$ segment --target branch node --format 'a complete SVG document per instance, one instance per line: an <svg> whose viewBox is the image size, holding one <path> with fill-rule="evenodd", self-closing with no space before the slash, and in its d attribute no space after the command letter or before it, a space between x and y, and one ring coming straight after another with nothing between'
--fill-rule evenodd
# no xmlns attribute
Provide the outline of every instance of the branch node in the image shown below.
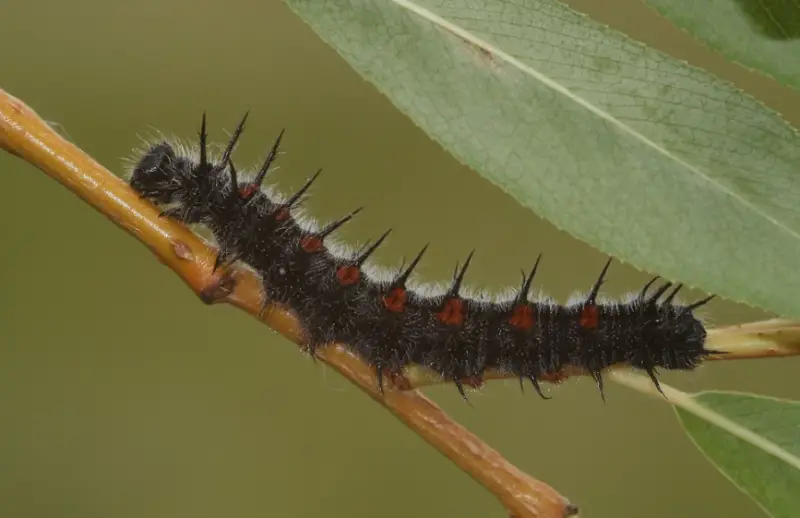
<svg viewBox="0 0 800 518"><path fill-rule="evenodd" d="M172 245L173 251L178 258L189 261L194 261L195 257L191 249L187 244L180 240L176 240Z"/></svg>
<svg viewBox="0 0 800 518"><path fill-rule="evenodd" d="M230 272L225 272L220 275L212 277L214 280L208 285L203 287L199 290L198 295L202 302L208 305L212 305L221 302L227 302L227 298L233 293L236 283L234 274Z"/></svg>

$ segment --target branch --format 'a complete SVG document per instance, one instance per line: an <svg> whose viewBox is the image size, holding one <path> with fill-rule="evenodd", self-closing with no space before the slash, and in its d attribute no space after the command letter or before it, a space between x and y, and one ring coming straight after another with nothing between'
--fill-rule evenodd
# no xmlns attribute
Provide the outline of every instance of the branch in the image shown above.
<svg viewBox="0 0 800 518"><path fill-rule="evenodd" d="M56 133L27 105L0 89L0 147L37 167L81 198L145 245L168 267L172 270L206 303L227 302L257 317L261 308L261 288L259 279L245 267L233 267L223 273L211 273L216 252L187 228L168 219L158 217L158 210L148 202L144 201L124 182ZM515 518L563 518L575 515L578 510L551 487L519 470L477 437L451 419L434 403L417 390L399 390L385 386L385 395L379 394L373 370L341 345L335 344L318 350L318 357L359 387L495 495ZM272 306L262 316L262 321L295 343L301 344L299 321L288 312Z"/></svg>

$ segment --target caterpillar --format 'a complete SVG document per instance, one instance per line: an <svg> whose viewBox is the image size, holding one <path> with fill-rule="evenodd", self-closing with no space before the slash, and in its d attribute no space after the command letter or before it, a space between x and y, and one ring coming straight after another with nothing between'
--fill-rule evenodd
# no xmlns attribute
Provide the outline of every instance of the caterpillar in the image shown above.
<svg viewBox="0 0 800 518"><path fill-rule="evenodd" d="M297 192L283 197L262 186L279 152L284 130L278 135L261 167L246 181L231 159L248 117L245 113L217 161L209 156L205 116L203 112L198 145L190 149L162 140L150 144L133 162L129 183L139 196L159 206L161 215L185 224L201 224L212 233L218 246L215 270L240 261L256 271L263 283L263 305L277 304L291 309L301 322L307 351L313 356L316 348L333 342L345 344L375 369L379 391L384 392L384 376L398 376L407 365L422 365L454 383L462 398L467 399L464 387L491 368L519 378L520 386L528 379L539 396L547 400L538 382L572 366L592 376L604 400L603 370L621 364L646 372L659 391L658 370L692 370L714 351L705 348L706 329L694 311L712 299L713 295L689 304L680 304L675 297L683 285L667 282L653 288L659 277L652 278L639 292L622 301L608 301L598 298L612 259L607 262L587 295L561 306L546 296L530 296L541 253L509 297L471 297L465 294L464 280L475 250L456 269L446 289L437 291L426 285L413 283L412 276L429 246L424 246L409 264L390 271L373 266L370 257L389 235L389 230L357 251L343 251L330 244L331 235L360 212L360 208L324 225L298 219L297 208L322 170L313 174Z"/></svg>

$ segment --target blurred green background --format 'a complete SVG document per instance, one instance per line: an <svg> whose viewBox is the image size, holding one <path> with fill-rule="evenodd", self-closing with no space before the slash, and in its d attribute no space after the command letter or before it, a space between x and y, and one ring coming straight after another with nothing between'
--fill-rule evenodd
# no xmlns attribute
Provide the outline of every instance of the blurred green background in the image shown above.
<svg viewBox="0 0 800 518"><path fill-rule="evenodd" d="M145 248L40 171L7 154L0 154L0 235L4 244L0 265L0 517L160 517L504 516L503 510L489 494L343 378L299 353L295 346L245 314L227 306L206 307ZM237 156L239 165L259 162L277 132L286 126L285 152L272 179L284 189L296 188L319 166L326 168L306 206L312 215L330 219L364 203L367 209L339 234L350 242L376 236L390 225L396 230L376 258L389 264L432 241L421 274L432 281L448 277L455 262L477 247L469 280L494 289L518 282L518 271L544 251L538 286L563 301L575 289L588 289L606 256L549 225L445 153L349 67L278 0L142 0L135 2L0 1L0 86L24 101L110 170L123 175L125 156L157 130L188 138L196 134L202 110L207 110L213 140L225 139L246 108L252 113ZM584 517L759 517L761 511L707 463L682 432L668 405L611 384L605 406L591 380L577 379L550 390L551 402L520 391L516 381L491 382L465 406L451 385L425 390L453 416L531 475L545 479L582 508ZM576 7L638 39L728 78L800 125L800 94L726 62L634 0L572 1ZM800 399L800 359L712 363L693 373L664 375L665 381L687 391L716 387ZM717 299L705 311L712 325L725 325L769 316L744 306ZM616 262L604 291L614 296L640 287L651 275Z"/></svg>

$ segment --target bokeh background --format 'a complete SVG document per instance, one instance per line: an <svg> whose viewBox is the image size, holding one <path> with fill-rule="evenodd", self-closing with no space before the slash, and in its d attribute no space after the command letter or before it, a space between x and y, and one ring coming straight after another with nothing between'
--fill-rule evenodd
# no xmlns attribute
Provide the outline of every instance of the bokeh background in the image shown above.
<svg viewBox="0 0 800 518"><path fill-rule="evenodd" d="M505 516L491 495L338 374L300 354L295 346L241 311L222 306L206 307L142 246L40 171L5 153L0 158L0 516L17 518L344 517ZM421 132L278 0L157 0L122 1L0 0L0 86L24 101L110 170L123 175L125 156L157 130L189 138L196 133L202 110L207 110L213 140L223 140L247 108L252 113L236 158L239 164L259 162L277 132L286 126L285 151L273 180L285 189L297 188L316 167L326 167L306 207L314 216L329 219L364 203L367 209L340 233L349 242L376 236L390 225L396 230L376 258L388 264L433 242L420 273L430 280L443 279L474 246L478 251L468 277L475 284L497 289L517 282L519 270L544 251L538 286L561 300L593 283L606 256L548 224L455 160ZM490 383L465 406L451 385L424 390L450 413L525 471L550 483L582 508L585 517L760 517L759 509L704 460L683 432L668 405L611 383L604 405L590 379L576 379L548 391L555 399L544 402L512 381ZM800 125L800 95L720 58L634 0L572 0L574 6L640 40L728 78ZM665 375L664 380L684 390L731 389L800 399L800 359L712 363L694 373ZM742 305L716 299L705 313L715 326L770 316ZM639 288L651 275L616 261L604 292L614 295Z"/></svg>

